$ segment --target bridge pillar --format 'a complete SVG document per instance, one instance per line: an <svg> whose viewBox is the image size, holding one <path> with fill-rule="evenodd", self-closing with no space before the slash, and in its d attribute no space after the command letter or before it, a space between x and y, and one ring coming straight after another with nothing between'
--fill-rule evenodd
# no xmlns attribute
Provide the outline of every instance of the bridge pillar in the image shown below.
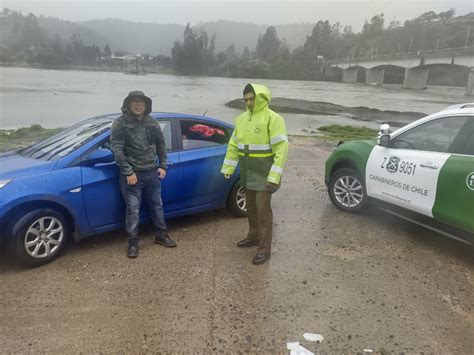
<svg viewBox="0 0 474 355"><path fill-rule="evenodd" d="M427 78L428 80L429 69L421 68L415 68L413 69L405 69L405 75L404 79L403 88L414 89L427 89Z"/></svg>
<svg viewBox="0 0 474 355"><path fill-rule="evenodd" d="M346 83L356 83L357 81L358 69L356 68L349 68L343 70L343 82Z"/></svg>
<svg viewBox="0 0 474 355"><path fill-rule="evenodd" d="M383 85L384 75L384 69L380 69L372 68L374 69L369 69L366 71L366 75L365 84L370 84Z"/></svg>
<svg viewBox="0 0 474 355"><path fill-rule="evenodd" d="M474 67L472 68L470 68L470 72L468 82L466 89L466 95L469 96L473 96L474 94L473 89L474 91Z"/></svg>

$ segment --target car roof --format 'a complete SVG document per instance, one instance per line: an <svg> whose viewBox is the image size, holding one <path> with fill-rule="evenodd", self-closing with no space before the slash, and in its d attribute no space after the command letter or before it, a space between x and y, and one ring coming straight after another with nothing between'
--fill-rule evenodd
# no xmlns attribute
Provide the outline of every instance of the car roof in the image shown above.
<svg viewBox="0 0 474 355"><path fill-rule="evenodd" d="M157 112L153 112L149 114L154 118L157 119L161 118L180 119L178 118L204 120L214 123L226 126L230 128L234 128L232 124L219 119L214 118L206 116L195 115L183 113L158 112ZM108 114L94 117L90 119L109 119L114 120L121 116L121 113L111 113L113 114Z"/></svg>
<svg viewBox="0 0 474 355"><path fill-rule="evenodd" d="M458 104L450 106L442 110L443 111L447 111L459 109L474 108L474 103L460 103L462 104Z"/></svg>
<svg viewBox="0 0 474 355"><path fill-rule="evenodd" d="M406 131L412 128L422 124L438 118L443 117L455 116L474 115L474 103L470 104L460 104L451 106L445 109L419 119L398 129L391 133L392 136L397 136L397 135Z"/></svg>

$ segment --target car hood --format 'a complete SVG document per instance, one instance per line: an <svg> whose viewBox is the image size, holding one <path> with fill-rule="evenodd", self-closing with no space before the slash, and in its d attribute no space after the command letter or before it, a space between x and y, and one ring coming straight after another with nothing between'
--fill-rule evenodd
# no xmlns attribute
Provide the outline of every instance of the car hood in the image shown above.
<svg viewBox="0 0 474 355"><path fill-rule="evenodd" d="M55 161L46 161L35 159L27 158L22 156L15 151L0 154L0 180L12 178L31 174L35 174L44 172L52 170L55 164Z"/></svg>

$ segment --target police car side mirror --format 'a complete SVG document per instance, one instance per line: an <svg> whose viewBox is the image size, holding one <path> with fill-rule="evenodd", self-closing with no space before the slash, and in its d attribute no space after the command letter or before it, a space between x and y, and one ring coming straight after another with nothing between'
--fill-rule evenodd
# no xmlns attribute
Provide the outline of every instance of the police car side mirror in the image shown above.
<svg viewBox="0 0 474 355"><path fill-rule="evenodd" d="M379 135L378 141L378 145L379 145L383 147L389 147L390 141L390 135L388 134L384 134L380 136Z"/></svg>
<svg viewBox="0 0 474 355"><path fill-rule="evenodd" d="M379 137L383 135L389 134L390 132L390 128L391 128L389 124L382 124L379 129L378 135Z"/></svg>

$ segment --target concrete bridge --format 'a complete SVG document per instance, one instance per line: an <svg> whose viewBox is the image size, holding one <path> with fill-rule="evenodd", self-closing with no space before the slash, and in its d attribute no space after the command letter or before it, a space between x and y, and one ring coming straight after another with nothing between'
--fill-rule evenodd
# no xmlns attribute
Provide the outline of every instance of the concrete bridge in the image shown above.
<svg viewBox="0 0 474 355"><path fill-rule="evenodd" d="M418 89L426 89L429 71L430 66L443 64L448 65L456 65L466 67L470 69L470 73L466 90L466 95L473 95L474 85L474 47L465 47L461 48L444 49L433 51L419 51L410 53L382 55L368 57L350 58L329 61L328 64L332 67L336 67L343 70L343 82L350 83L356 83L359 68L366 68L366 73L365 84L382 85L384 80L384 75L385 69L389 66L393 66L400 67L405 69L403 88Z"/></svg>

